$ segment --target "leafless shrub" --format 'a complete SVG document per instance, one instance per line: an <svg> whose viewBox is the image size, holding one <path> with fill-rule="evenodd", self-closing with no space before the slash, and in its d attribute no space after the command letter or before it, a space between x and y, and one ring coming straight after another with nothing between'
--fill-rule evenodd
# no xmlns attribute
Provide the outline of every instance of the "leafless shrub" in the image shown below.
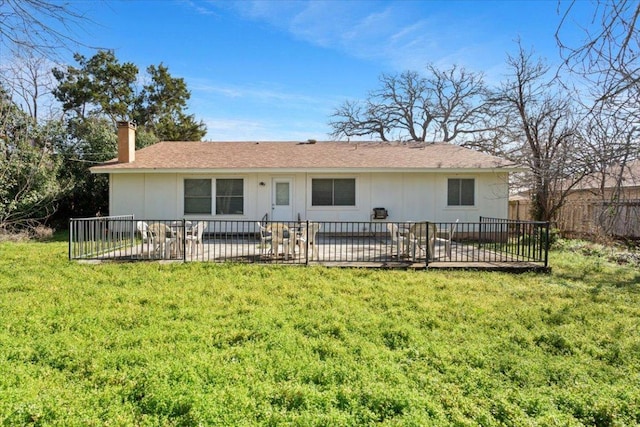
<svg viewBox="0 0 640 427"><path fill-rule="evenodd" d="M55 230L50 227L43 225L38 225L32 229L31 234L35 240L41 241L50 240L52 239Z"/></svg>
<svg viewBox="0 0 640 427"><path fill-rule="evenodd" d="M30 236L28 232L23 230L24 231L12 231L0 228L0 242L24 242L29 240Z"/></svg>
<svg viewBox="0 0 640 427"><path fill-rule="evenodd" d="M52 240L55 230L52 228L42 224L38 224L25 228L12 228L0 227L0 242L24 242L32 240L39 241L43 241Z"/></svg>

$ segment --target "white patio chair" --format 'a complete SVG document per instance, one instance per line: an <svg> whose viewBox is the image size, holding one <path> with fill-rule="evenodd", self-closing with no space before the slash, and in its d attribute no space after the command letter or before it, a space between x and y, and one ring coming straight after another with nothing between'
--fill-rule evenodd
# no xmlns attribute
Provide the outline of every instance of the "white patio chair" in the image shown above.
<svg viewBox="0 0 640 427"><path fill-rule="evenodd" d="M267 255L272 253L272 233L265 228L260 222L256 222L259 229L260 243L260 252L261 256Z"/></svg>
<svg viewBox="0 0 640 427"><path fill-rule="evenodd" d="M399 258L403 256L406 256L409 252L412 253L412 258L415 258L416 239L408 234L402 234L399 229L398 225L394 223L387 223L387 228L391 236L393 246L397 247L396 248L396 256ZM392 247L391 255L393 256L393 249Z"/></svg>
<svg viewBox="0 0 640 427"><path fill-rule="evenodd" d="M451 243L457 228L458 223L460 219L456 219L455 223L452 224L448 227L442 230L438 230L437 234L443 237L436 237L435 241L440 244L444 244L447 257L451 258L452 250L452 245Z"/></svg>
<svg viewBox="0 0 640 427"><path fill-rule="evenodd" d="M176 240L169 226L162 222L154 222L148 226L149 232L153 235L154 247L154 254L162 256L166 259L171 259L171 249L173 244L176 244Z"/></svg>
<svg viewBox="0 0 640 427"><path fill-rule="evenodd" d="M280 254L279 247L282 246L285 259L287 261L289 256L290 240L290 233L287 224L276 222L277 223L272 223L267 226L266 230L271 233L271 254L277 257Z"/></svg>
<svg viewBox="0 0 640 427"><path fill-rule="evenodd" d="M298 236L297 241L300 248L300 253L304 250L305 258L308 257L309 249L311 249L311 257L308 259L311 260L315 259L318 260L319 256L319 250L317 244L317 234L321 228L321 224L312 222L313 223L309 223L308 229L303 227Z"/></svg>
<svg viewBox="0 0 640 427"><path fill-rule="evenodd" d="M429 259L435 259L435 241L437 233L437 228L435 223L427 222L414 223L410 228L410 239L414 239L415 243L414 244L419 250L424 251ZM411 257L415 260L415 254L416 250L415 246Z"/></svg>
<svg viewBox="0 0 640 427"><path fill-rule="evenodd" d="M191 227L190 234L185 235L185 240L187 248L189 248L190 253L198 253L197 249L203 245L202 237L204 231L208 225L206 221L199 221Z"/></svg>
<svg viewBox="0 0 640 427"><path fill-rule="evenodd" d="M292 256L296 257L296 252L302 254L303 248L303 238L306 242L306 224L298 222L298 224L293 226L289 226L289 245L290 251Z"/></svg>
<svg viewBox="0 0 640 427"><path fill-rule="evenodd" d="M145 253L149 258L156 250L154 236L149 230L149 227L147 223L143 221L137 221L136 224L137 231L139 232L142 239L142 252Z"/></svg>

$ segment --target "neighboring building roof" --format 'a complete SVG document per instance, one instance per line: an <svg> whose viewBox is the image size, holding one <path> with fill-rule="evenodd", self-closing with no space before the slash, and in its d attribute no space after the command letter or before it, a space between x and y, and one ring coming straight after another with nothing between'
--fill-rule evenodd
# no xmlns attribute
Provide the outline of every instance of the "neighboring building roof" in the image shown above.
<svg viewBox="0 0 640 427"><path fill-rule="evenodd" d="M451 144L437 144L425 145L371 142L323 142L311 143L289 142L160 142L135 152L135 161L131 163L120 163L115 159L90 169L95 173L139 172L210 171L253 171L277 169L281 171L313 170L317 171L328 170L414 170L419 171L430 170L507 169L511 171L519 169L516 165L503 159Z"/></svg>
<svg viewBox="0 0 640 427"><path fill-rule="evenodd" d="M509 196L509 201L528 201L531 199L529 195L528 197L528 194L517 193Z"/></svg>
<svg viewBox="0 0 640 427"><path fill-rule="evenodd" d="M625 188L634 187L640 187L640 160L634 160L628 162L621 175L622 178L620 182L621 187ZM597 190L601 188L602 181L603 177L601 173L597 173L585 177L579 184L574 187L574 190ZM618 179L620 175L620 166L616 165L609 169L604 177L604 188L613 188L617 186Z"/></svg>
<svg viewBox="0 0 640 427"><path fill-rule="evenodd" d="M628 162L622 173L622 178L620 182L621 187L627 189L640 188L640 159L636 159ZM603 173L595 173L585 177L576 185L571 190L571 192L592 193L597 194L601 188ZM620 173L620 166L616 165L609 168L604 175L604 189L611 189L616 187L618 178ZM509 196L509 201L524 200L530 199L529 190L525 189Z"/></svg>

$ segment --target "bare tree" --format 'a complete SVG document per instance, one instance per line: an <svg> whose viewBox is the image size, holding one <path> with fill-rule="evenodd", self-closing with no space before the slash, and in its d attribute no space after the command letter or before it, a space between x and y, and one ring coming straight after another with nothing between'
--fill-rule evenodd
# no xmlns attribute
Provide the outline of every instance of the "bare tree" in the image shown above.
<svg viewBox="0 0 640 427"><path fill-rule="evenodd" d="M640 177L636 176L640 147L638 143L640 136L640 123L633 121L629 116L637 113L637 105L620 105L616 103L604 102L601 107L591 112L584 130L585 152L586 162L593 166L593 173L587 177L587 183L593 198L600 201L597 220L599 230L607 236L619 234L621 230L620 224L627 212L631 201L629 197L635 198L635 194L630 194L624 189L629 185L634 186L640 181Z"/></svg>
<svg viewBox="0 0 640 427"><path fill-rule="evenodd" d="M585 162L591 165L594 173L600 176L600 188L604 188L605 176L610 175L612 165L624 165L629 161L637 158L640 153L640 147L637 142L640 138L640 123L634 120L629 116L636 114L638 106L632 105L625 106L605 103L603 108L592 111L588 116L583 129L584 151ZM619 182L622 178L618 176L614 181Z"/></svg>
<svg viewBox="0 0 640 427"><path fill-rule="evenodd" d="M583 105L588 111L585 121L588 125L585 130L585 152L589 154L596 173L590 177L590 181L598 181L599 187L598 194L603 203L611 207L599 219L601 229L606 233L611 233L616 222L618 209L624 201L624 180L629 178L629 163L637 161L640 154L640 122L637 117L640 104L640 33L638 29L640 14L640 2L629 0L599 0L588 3L569 1L561 12L562 20L556 31L556 38L564 61L564 65L579 82L575 85L582 90ZM579 20L578 12L586 3L594 6L589 20ZM580 42L573 44L565 34L570 33L578 26L584 36Z"/></svg>
<svg viewBox="0 0 640 427"><path fill-rule="evenodd" d="M440 70L429 64L427 76L423 76L414 71L407 71L399 75L382 74L380 78L380 88L371 92L365 101L348 101L335 110L329 125L333 128L332 138L372 136L383 141L396 140L426 142L449 142L465 139L475 133L485 130L484 124L487 102L486 91L481 74L472 73L455 66L446 70Z"/></svg>
<svg viewBox="0 0 640 427"><path fill-rule="evenodd" d="M91 22L76 6L86 3L63 2L52 0L0 0L0 49L2 68L0 75L0 82L16 102L35 119L39 119L42 114L42 106L52 107L53 99L49 97L53 83L51 75L51 63L57 58L60 49L71 49L80 46L86 46L78 32L82 30L84 25Z"/></svg>
<svg viewBox="0 0 640 427"><path fill-rule="evenodd" d="M637 99L640 78L640 35L638 28L640 13L640 2L633 0L599 0L593 3L595 7L590 22L575 22L577 2L572 0L565 9L561 11L562 18L555 35L565 64L573 73L585 77L598 101L618 96L630 90ZM569 44L568 39L564 34L571 31L576 25L584 31L584 39L576 45Z"/></svg>
<svg viewBox="0 0 640 427"><path fill-rule="evenodd" d="M74 7L73 3L68 2L37 0L1 0L0 5L0 45L13 52L27 51L42 56L51 57L57 49L67 46L82 44L76 32L89 20L85 15Z"/></svg>
<svg viewBox="0 0 640 427"><path fill-rule="evenodd" d="M33 119L37 121L41 118L49 119L53 116L54 110L54 99L52 95L52 91L55 85L54 79L52 73L53 65L47 58L40 56L35 56L32 52L28 52L23 55L15 55L0 71L4 78L6 87L11 90L15 102L19 104Z"/></svg>
<svg viewBox="0 0 640 427"><path fill-rule="evenodd" d="M492 100L495 116L502 118L503 124L492 131L493 145L502 147L502 154L529 167L527 187L531 190L532 201L532 217L537 220L551 221L563 203L568 193L589 171L581 159L582 141L574 115L573 104L569 96L557 82L548 78L549 68L543 61L533 59L532 53L526 53L520 45L516 56L508 56L507 63L511 71L510 76L493 95Z"/></svg>

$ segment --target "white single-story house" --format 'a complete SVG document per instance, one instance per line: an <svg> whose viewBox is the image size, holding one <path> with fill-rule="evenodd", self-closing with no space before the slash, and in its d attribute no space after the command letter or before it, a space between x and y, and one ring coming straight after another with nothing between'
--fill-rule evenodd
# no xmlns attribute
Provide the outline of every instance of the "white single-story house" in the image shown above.
<svg viewBox="0 0 640 427"><path fill-rule="evenodd" d="M258 220L268 214L268 220L293 221L298 219L316 221L370 221L374 219L390 221L478 221L479 216L507 218L509 193L508 189L509 173L522 170L506 160L455 145L367 142L180 142L161 142L135 151L135 126L129 123L119 123L119 158L91 168L92 173L109 174L109 215L134 214L136 218L165 220L183 218L245 220Z"/></svg>

